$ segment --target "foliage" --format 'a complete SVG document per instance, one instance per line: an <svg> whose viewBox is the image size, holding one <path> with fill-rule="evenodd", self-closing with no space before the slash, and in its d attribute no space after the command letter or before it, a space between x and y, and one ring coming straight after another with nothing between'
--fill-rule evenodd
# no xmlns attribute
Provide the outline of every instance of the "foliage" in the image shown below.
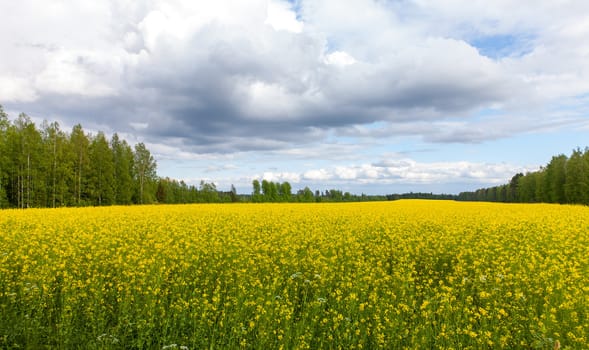
<svg viewBox="0 0 589 350"><path fill-rule="evenodd" d="M44 122L39 130L27 114L20 114L12 123L0 105L0 208L12 207L17 208L73 206L149 203L154 201L157 178L155 160L143 143L136 145L135 151L115 133L109 143L102 131L93 136L86 133L80 124L74 126L69 134L61 130L59 124Z"/></svg>
<svg viewBox="0 0 589 350"><path fill-rule="evenodd" d="M322 191L317 190L314 195L312 190L307 187L301 190L298 190L296 194L292 194L292 188L289 182L275 182L264 179L261 183L256 178L252 182L253 191L249 199L254 203L265 202L303 202L307 203L314 202L348 202L371 201L381 201L394 198L388 196L378 195L353 195L348 192L344 192L334 189Z"/></svg>
<svg viewBox="0 0 589 350"><path fill-rule="evenodd" d="M458 195L457 200L476 201L506 202L541 203L580 204L589 205L589 147L582 151L578 149L572 151L570 158L563 155L552 157L551 161L546 166L535 172L521 173L515 175L508 184L487 188L482 188L472 192L463 192Z"/></svg>
<svg viewBox="0 0 589 350"><path fill-rule="evenodd" d="M558 343L565 349L585 349L589 340L589 255L589 208L579 206L533 205L513 205L406 200L393 202L326 204L278 204L194 205L13 210L2 211L0 224L0 348L103 349L203 349L220 348L287 349L322 348L363 349L438 348L471 349L554 349Z"/></svg>
<svg viewBox="0 0 589 350"><path fill-rule="evenodd" d="M144 143L139 143L132 147L115 133L109 142L102 131L94 135L86 133L80 124L75 125L69 133L62 131L58 123L44 122L39 130L27 114L21 114L14 122L10 121L0 105L0 208L58 207L69 206L95 206L161 203L166 204L246 202L321 202L362 201L385 200L384 196L353 195L333 189L314 193L308 187L293 194L291 183L253 180L253 193L249 195L238 195L234 186L228 192L220 191L215 183L203 181L196 187L174 179L157 177L157 162Z"/></svg>

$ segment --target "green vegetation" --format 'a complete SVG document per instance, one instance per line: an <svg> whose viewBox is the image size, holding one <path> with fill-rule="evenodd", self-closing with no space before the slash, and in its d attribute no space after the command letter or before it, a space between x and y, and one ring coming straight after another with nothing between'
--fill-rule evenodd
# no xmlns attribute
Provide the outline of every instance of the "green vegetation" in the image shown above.
<svg viewBox="0 0 589 350"><path fill-rule="evenodd" d="M520 173L515 175L508 184L487 188L482 188L472 192L463 192L458 195L457 200L474 201L507 202L534 203L535 202L569 204L580 204L589 205L589 147L584 150L577 149L573 151L570 157L563 155L554 156L549 163L538 171L524 174Z"/></svg>
<svg viewBox="0 0 589 350"><path fill-rule="evenodd" d="M214 183L200 182L199 186L189 185L183 181L158 177L155 159L142 142L132 147L115 133L109 142L101 131L95 135L87 134L79 124L74 126L69 134L61 129L58 123L44 122L39 130L30 117L22 113L11 123L0 104L0 208L14 208L148 204L152 203L173 204L235 202L327 202L387 200L385 196L352 195L335 189L314 192L307 187L294 193L289 182L277 183L265 180L254 180L252 194L238 194L232 185L230 191L219 191Z"/></svg>
<svg viewBox="0 0 589 350"><path fill-rule="evenodd" d="M156 162L142 142L133 148L116 134L108 141L102 131L93 136L85 133L81 125L75 125L70 133L64 132L56 122L52 123L44 122L39 130L29 116L23 113L11 123L0 105L0 208L11 207L15 208L105 205L143 203L151 203L155 201L155 187L157 183Z"/></svg>
<svg viewBox="0 0 589 350"><path fill-rule="evenodd" d="M39 130L30 117L22 113L11 123L0 104L0 208L12 208L119 205L161 203L171 204L242 202L348 202L408 199L448 199L466 201L571 203L589 205L589 149L573 151L570 157L563 155L554 156L547 166L535 172L516 174L508 184L457 194L412 193L381 195L357 195L335 189L320 191L306 187L294 192L290 183L253 179L251 194L237 194L234 186L228 191L219 191L214 182L208 183L203 181L197 186L173 179L157 177L155 160L143 142L132 147L115 133L109 141L101 131L95 135L87 134L79 124L74 126L69 134L61 129L58 123L43 122Z"/></svg>
<svg viewBox="0 0 589 350"><path fill-rule="evenodd" d="M589 285L589 208L580 206L537 205L405 200L396 202L229 205L121 206L85 208L6 210L0 216L0 349L320 349L556 349L585 349L589 341L588 295Z"/></svg>

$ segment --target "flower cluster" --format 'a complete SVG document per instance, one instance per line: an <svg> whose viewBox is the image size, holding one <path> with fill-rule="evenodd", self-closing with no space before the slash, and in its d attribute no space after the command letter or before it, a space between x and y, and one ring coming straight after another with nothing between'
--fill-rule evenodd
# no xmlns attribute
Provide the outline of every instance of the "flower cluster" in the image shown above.
<svg viewBox="0 0 589 350"><path fill-rule="evenodd" d="M332 204L255 204L152 206L1 211L0 220L0 348L83 348L106 349L143 348L266 348L270 349L313 348L463 348L585 348L589 342L589 208L579 206L494 204L411 200L392 202Z"/></svg>

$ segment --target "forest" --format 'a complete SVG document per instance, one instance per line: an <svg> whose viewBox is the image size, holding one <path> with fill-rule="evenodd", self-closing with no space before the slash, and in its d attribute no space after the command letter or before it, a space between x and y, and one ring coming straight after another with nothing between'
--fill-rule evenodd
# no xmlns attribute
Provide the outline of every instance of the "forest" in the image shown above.
<svg viewBox="0 0 589 350"><path fill-rule="evenodd" d="M230 191L219 191L213 182L201 181L198 187L175 179L162 178L157 175L157 163L144 143L138 143L132 147L115 133L109 140L102 131L94 135L85 132L80 124L74 126L70 132L62 130L57 122L44 121L40 127L36 126L29 116L23 113L11 122L0 104L0 208L15 208L147 204L156 203L167 204L237 202L336 202L411 199L445 199L465 201L515 202L528 203L540 202L551 203L589 204L589 149L575 149L569 157L562 154L553 157L549 163L535 172L515 174L508 184L452 195L448 194L414 193L379 195L357 195L335 189L313 191L307 187L293 193L291 184L253 179L251 194L238 194L232 184Z"/></svg>
<svg viewBox="0 0 589 350"><path fill-rule="evenodd" d="M236 202L309 202L387 200L385 196L354 195L334 189L314 192L307 187L294 193L289 182L277 183L265 180L254 180L252 194L238 194L233 184L230 191L219 191L214 183L201 182L197 187L175 179L162 178L157 175L157 163L143 142L132 146L115 133L109 140L102 131L94 135L85 132L81 124L74 126L70 132L62 130L57 122L44 121L39 128L24 112L11 121L0 104L0 208L15 208L122 205L159 203L164 204Z"/></svg>
<svg viewBox="0 0 589 350"><path fill-rule="evenodd" d="M157 181L155 160L143 143L139 143L132 147L115 133L109 141L102 132L92 135L85 133L81 125L75 125L69 133L62 130L57 122L50 123L45 121L38 129L28 115L21 113L12 123L0 105L0 207L5 208L9 207L16 208L75 206L149 203L154 201L154 187Z"/></svg>
<svg viewBox="0 0 589 350"><path fill-rule="evenodd" d="M553 156L549 163L535 172L521 173L515 174L509 183L503 185L486 188L482 188L472 192L461 192L456 199L467 201L509 202L530 203L540 202L545 203L578 204L589 205L589 147L584 150L576 148L569 157L563 154Z"/></svg>

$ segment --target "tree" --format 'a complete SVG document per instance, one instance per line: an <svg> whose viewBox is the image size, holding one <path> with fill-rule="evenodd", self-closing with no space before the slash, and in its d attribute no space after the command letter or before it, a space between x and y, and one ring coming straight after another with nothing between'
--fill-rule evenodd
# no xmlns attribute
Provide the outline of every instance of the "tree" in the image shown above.
<svg viewBox="0 0 589 350"><path fill-rule="evenodd" d="M536 202L536 178L535 173L532 172L520 177L518 183L518 196L517 201L522 202Z"/></svg>
<svg viewBox="0 0 589 350"><path fill-rule="evenodd" d="M0 208L5 208L9 206L9 202L7 197L6 186L9 178L8 175L9 159L7 155L8 149L8 144L7 140L8 130L10 125L7 114L4 111L2 105L0 105Z"/></svg>
<svg viewBox="0 0 589 350"><path fill-rule="evenodd" d="M232 203L239 202L239 197L238 197L236 189L234 185L232 183L231 187L230 194L229 192L230 198Z"/></svg>
<svg viewBox="0 0 589 350"><path fill-rule="evenodd" d="M588 165L586 162L580 149L575 149L566 163L565 170L565 194L567 203L588 204L589 202L588 198L589 192L588 180L589 172Z"/></svg>
<svg viewBox="0 0 589 350"><path fill-rule="evenodd" d="M208 183L202 180L201 179L200 186L200 193L201 197L205 203L212 203L219 202L219 198L216 186L214 183Z"/></svg>
<svg viewBox="0 0 589 350"><path fill-rule="evenodd" d="M517 202L518 200L519 183L519 179L524 176L523 173L519 173L515 175L514 175L511 180L509 184L509 189L507 201L510 202Z"/></svg>
<svg viewBox="0 0 589 350"><path fill-rule="evenodd" d="M25 208L30 207L50 207L95 204L100 205L116 203L123 204L131 204L134 190L140 188L134 184L134 154L132 148L115 134L111 146L101 131L94 138L87 135L80 124L74 126L69 134L61 130L57 122L50 123L45 120L40 129L35 126L30 117L22 112L14 122L9 121L8 116L0 104L0 208L11 207ZM148 153L146 158L151 165L144 173L151 180L144 184L143 200L155 197L155 162L147 150L139 148L138 155Z"/></svg>
<svg viewBox="0 0 589 350"><path fill-rule="evenodd" d="M291 201L292 193L291 194L292 190L290 183L286 182L286 181L279 185L279 195L282 201L288 202Z"/></svg>
<svg viewBox="0 0 589 350"><path fill-rule="evenodd" d="M278 193L278 183L275 183L271 181L268 181L268 186L267 201L273 202L277 202L279 200Z"/></svg>
<svg viewBox="0 0 589 350"><path fill-rule="evenodd" d="M168 186L169 179L164 179L160 178L158 182L156 193L156 199L158 203L171 203L166 201L167 200Z"/></svg>
<svg viewBox="0 0 589 350"><path fill-rule="evenodd" d="M535 173L536 177L536 191L535 195L537 202L548 202L549 200L548 201L545 185L545 168L541 167L539 171Z"/></svg>
<svg viewBox="0 0 589 350"><path fill-rule="evenodd" d="M314 194L313 193L309 187L305 187L303 190L299 190L297 194L298 201L303 202L314 202L315 200Z"/></svg>
<svg viewBox="0 0 589 350"><path fill-rule="evenodd" d="M26 208L43 205L43 197L45 191L40 164L43 159L41 145L41 137L30 117L23 113L21 113L14 124L11 143L14 162L13 174L15 181L13 188L17 190L12 192L16 195L16 201L17 207Z"/></svg>
<svg viewBox="0 0 589 350"><path fill-rule="evenodd" d="M105 136L101 131L93 139L90 148L89 154L91 167L90 166L91 174L89 181L89 190L93 203L97 205L110 205L114 203L114 190L115 186L114 181L115 167L113 157L113 153Z"/></svg>
<svg viewBox="0 0 589 350"><path fill-rule="evenodd" d="M73 175L73 182L71 188L73 189L74 199L74 203L79 206L87 204L88 195L87 192L87 180L90 170L89 147L89 140L86 134L85 134L81 125L79 123L73 127L70 137L70 141L72 150L74 168Z"/></svg>
<svg viewBox="0 0 589 350"><path fill-rule="evenodd" d="M330 200L339 202L343 200L343 195L342 191L334 189L332 189L328 192Z"/></svg>
<svg viewBox="0 0 589 350"><path fill-rule="evenodd" d="M151 203L153 200L153 195L148 191L155 182L157 177L156 170L157 165L155 160L143 143L140 143L135 146L134 169L138 190L138 203L142 204L147 203Z"/></svg>
<svg viewBox="0 0 589 350"><path fill-rule="evenodd" d="M60 130L59 124L56 122L50 123L44 122L42 133L46 158L48 162L46 165L46 185L48 196L47 206L54 207L67 205L68 195L68 184L73 182L72 175L73 171L71 159L73 158L70 153L71 149L66 133Z"/></svg>
<svg viewBox="0 0 589 350"><path fill-rule="evenodd" d="M549 202L562 204L566 202L565 188L566 176L566 169L567 157L562 154L561 155L553 157L547 166L544 181L545 182L544 186L547 198L549 199Z"/></svg>
<svg viewBox="0 0 589 350"><path fill-rule="evenodd" d="M133 151L125 140L121 140L116 132L111 139L111 147L113 158L114 173L113 177L114 187L114 203L127 205L132 203L133 193L134 163L134 156Z"/></svg>
<svg viewBox="0 0 589 350"><path fill-rule="evenodd" d="M264 179L263 179L261 184L262 186L263 201L266 202L271 201L270 196L271 196L270 192L271 192L270 186L270 182Z"/></svg>
<svg viewBox="0 0 589 350"><path fill-rule="evenodd" d="M255 202L260 202L262 201L261 194L261 186L259 180L255 179L252 182L253 189L252 196L252 201Z"/></svg>

